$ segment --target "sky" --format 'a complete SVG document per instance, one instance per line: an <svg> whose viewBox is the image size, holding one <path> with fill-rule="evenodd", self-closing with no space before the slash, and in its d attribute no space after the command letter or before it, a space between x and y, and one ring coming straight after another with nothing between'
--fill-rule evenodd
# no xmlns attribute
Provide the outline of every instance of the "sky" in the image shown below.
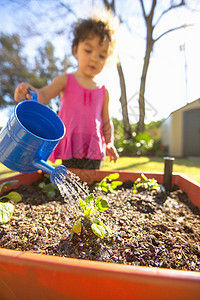
<svg viewBox="0 0 200 300"><path fill-rule="evenodd" d="M145 96L146 106L146 112L145 123L169 117L170 113L193 101L197 100L200 96L199 72L200 68L200 3L199 5L199 11L195 12L184 10L179 11L175 10L166 18L161 21L155 32L156 36L168 29L179 24L192 24L194 25L168 34L155 43L151 58L147 76ZM140 6L138 5L139 1L135 0L136 6L123 6L122 2L117 8L121 11L121 15L125 17L129 25L129 30L125 23L118 27L116 32L117 42L117 49L125 76L127 93L129 117L132 124L138 122L138 97L145 47L145 26L142 18L137 17ZM122 118L121 107L119 100L120 96L119 77L114 63L110 61L101 74L97 77L97 81L101 84L105 84L108 89L110 96L110 116L120 119ZM9 33L16 32L16 25L15 14L5 7L1 10L1 1L6 1L0 0L0 30ZM56 49L56 55L60 56L64 56L65 51L70 48L66 39L60 38L54 41ZM42 42L37 39L30 39L26 43L26 54L33 58L35 54L34 49ZM5 110L0 112L0 125L3 126L8 118L8 114ZM83 0L81 5L87 7L89 1ZM126 8L129 7L128 13ZM85 17L83 14L79 16ZM183 52L183 44L185 48ZM147 0L146 3L151 3ZM23 17L23 7L22 12Z"/></svg>

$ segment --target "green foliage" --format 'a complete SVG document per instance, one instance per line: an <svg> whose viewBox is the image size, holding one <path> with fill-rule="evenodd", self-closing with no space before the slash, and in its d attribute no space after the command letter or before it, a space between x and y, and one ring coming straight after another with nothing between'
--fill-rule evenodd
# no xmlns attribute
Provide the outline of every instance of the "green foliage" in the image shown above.
<svg viewBox="0 0 200 300"><path fill-rule="evenodd" d="M7 35L1 32L0 37L0 80L1 84L0 95L0 106L3 107L8 104L12 104L13 92L17 84L21 81L27 80L28 74L28 67L27 58L23 54L23 46L20 40L19 35L15 34L11 35ZM14 99L13 102L14 105Z"/></svg>
<svg viewBox="0 0 200 300"><path fill-rule="evenodd" d="M53 199L56 195L58 193L58 189L57 186L51 183L47 184L44 183L46 182L41 182L39 185L39 186L42 190L42 192L46 194L50 199Z"/></svg>
<svg viewBox="0 0 200 300"><path fill-rule="evenodd" d="M11 218L13 214L14 210L14 205L11 203L4 203L0 202L0 225L4 224L10 221Z"/></svg>
<svg viewBox="0 0 200 300"><path fill-rule="evenodd" d="M6 202L0 202L0 225L4 224L10 221L14 211L14 206L12 203ZM0 198L1 199L6 198L13 201L13 203L17 203L21 201L21 199L22 199L20 194L16 192L11 192L1 197ZM4 187L5 188L6 188L15 184L19 181L15 180L12 180L14 181L9 181L5 182L0 185L0 193Z"/></svg>
<svg viewBox="0 0 200 300"><path fill-rule="evenodd" d="M116 120L118 119L113 118L114 131L115 137L115 146L117 149L119 154L124 155L161 155L162 153L160 150L161 141L160 140L160 127L163 121L164 120L157 121L152 122L146 125L145 124L146 129L145 132L142 132L137 135L136 132L137 124L133 124L131 125L132 131L132 138L128 140L124 139L123 130L123 124L121 120Z"/></svg>
<svg viewBox="0 0 200 300"><path fill-rule="evenodd" d="M162 120L154 121L150 122L150 123L145 125L145 130L155 129L159 129L161 126L164 120L165 119L160 119Z"/></svg>
<svg viewBox="0 0 200 300"><path fill-rule="evenodd" d="M91 224L91 228L94 234L101 238L101 239L105 237L106 231L110 234L111 234L111 229L102 222L99 218L99 213L103 212L109 208L107 200L103 199L102 198L101 196L97 197L96 202L95 202L93 193L92 193L83 200L80 199L80 206L83 211L79 215L75 221L73 225L71 237L73 237L73 233L79 234L81 233L82 227L82 221L86 220L87 221Z"/></svg>
<svg viewBox="0 0 200 300"><path fill-rule="evenodd" d="M8 193L6 196L3 196L5 197L10 200L11 200L15 203L17 203L21 201L22 199L21 195L18 193L13 191L13 192ZM2 198L2 197L0 198L1 200Z"/></svg>
<svg viewBox="0 0 200 300"><path fill-rule="evenodd" d="M116 179L120 178L119 177L119 173L114 173L112 174L111 174L102 179L99 183L96 184L97 189L101 190L107 193L113 193L116 188L122 184L122 181L117 181Z"/></svg>
<svg viewBox="0 0 200 300"><path fill-rule="evenodd" d="M20 38L19 34L14 34L10 35L8 34L0 33L0 80L1 84L0 95L0 107L4 107L8 105L14 105L15 103L13 96L14 91L17 84L23 81L27 81L36 88L40 88L48 84L53 78L61 73L66 70L69 65L69 59L67 56L62 60L55 56L55 50L53 45L50 41L46 41L46 43L42 46L37 49L37 53L34 61L30 64L27 56L23 52L24 47Z"/></svg>
<svg viewBox="0 0 200 300"><path fill-rule="evenodd" d="M135 144L137 148L137 154L142 155L151 150L153 146L154 142L154 141L149 135L147 132L142 132L138 134L135 138Z"/></svg>
<svg viewBox="0 0 200 300"><path fill-rule="evenodd" d="M153 138L151 138L147 132L143 132L145 133L140 133L131 139L127 140L121 139L120 143L120 147L118 149L119 153L126 154L131 154L142 155L146 154L153 148L154 142Z"/></svg>
<svg viewBox="0 0 200 300"><path fill-rule="evenodd" d="M151 150L151 154L154 155L158 156L163 157L164 151L164 149L162 149L162 143L160 139L155 139L154 137L154 141L153 146Z"/></svg>
<svg viewBox="0 0 200 300"><path fill-rule="evenodd" d="M14 181L7 181L1 184L0 187L0 194L2 190L4 188L6 188L10 186L14 185L19 181L15 180L12 180Z"/></svg>
<svg viewBox="0 0 200 300"><path fill-rule="evenodd" d="M136 190L140 188L145 189L151 189L149 190L158 189L156 190L161 189L163 191L165 191L164 187L162 185L158 184L157 180L153 179L155 178L149 179L143 174L141 174L141 178L139 178L134 182L133 189L133 193L136 193Z"/></svg>

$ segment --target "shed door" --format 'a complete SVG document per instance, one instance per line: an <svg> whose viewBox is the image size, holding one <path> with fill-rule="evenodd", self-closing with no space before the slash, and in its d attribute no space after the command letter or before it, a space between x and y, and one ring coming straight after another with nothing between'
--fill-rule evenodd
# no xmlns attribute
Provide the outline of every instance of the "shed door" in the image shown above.
<svg viewBox="0 0 200 300"><path fill-rule="evenodd" d="M183 142L183 152L184 156L200 156L200 108L196 109L194 109L186 111L184 113Z"/></svg>

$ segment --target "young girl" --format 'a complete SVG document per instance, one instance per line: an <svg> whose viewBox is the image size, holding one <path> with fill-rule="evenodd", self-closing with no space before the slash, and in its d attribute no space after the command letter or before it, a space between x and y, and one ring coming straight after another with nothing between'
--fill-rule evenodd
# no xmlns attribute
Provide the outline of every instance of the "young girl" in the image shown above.
<svg viewBox="0 0 200 300"><path fill-rule="evenodd" d="M78 62L78 68L74 73L61 75L54 78L50 84L40 89L36 89L29 84L24 82L19 84L15 91L15 100L18 102L24 99L30 99L29 89L36 92L40 103L44 104L53 98L60 94L61 98L61 105L59 115L65 125L66 131L64 138L59 143L50 158L53 162L57 159L62 159L63 163L66 167L90 169L99 169L101 161L107 153L112 161L116 162L118 155L113 143L114 142L113 135L112 122L109 115L109 96L108 92L104 86L98 86L94 79L95 76L101 72L105 64L106 60L111 53L113 45L112 32L108 25L104 22L96 20L92 19L83 19L75 24L73 31L74 35L72 46L72 52Z"/></svg>

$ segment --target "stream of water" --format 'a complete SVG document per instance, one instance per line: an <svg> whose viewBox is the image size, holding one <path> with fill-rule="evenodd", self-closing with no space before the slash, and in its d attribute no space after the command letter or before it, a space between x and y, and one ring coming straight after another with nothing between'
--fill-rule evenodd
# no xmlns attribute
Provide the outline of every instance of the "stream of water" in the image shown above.
<svg viewBox="0 0 200 300"><path fill-rule="evenodd" d="M64 181L57 183L57 185L59 190L66 203L69 203L68 210L72 212L78 212L79 210L80 205L79 204L79 200L80 198L84 199L85 197L89 195L89 188L87 184L80 181L80 178L76 175L68 170L67 177L62 180Z"/></svg>

